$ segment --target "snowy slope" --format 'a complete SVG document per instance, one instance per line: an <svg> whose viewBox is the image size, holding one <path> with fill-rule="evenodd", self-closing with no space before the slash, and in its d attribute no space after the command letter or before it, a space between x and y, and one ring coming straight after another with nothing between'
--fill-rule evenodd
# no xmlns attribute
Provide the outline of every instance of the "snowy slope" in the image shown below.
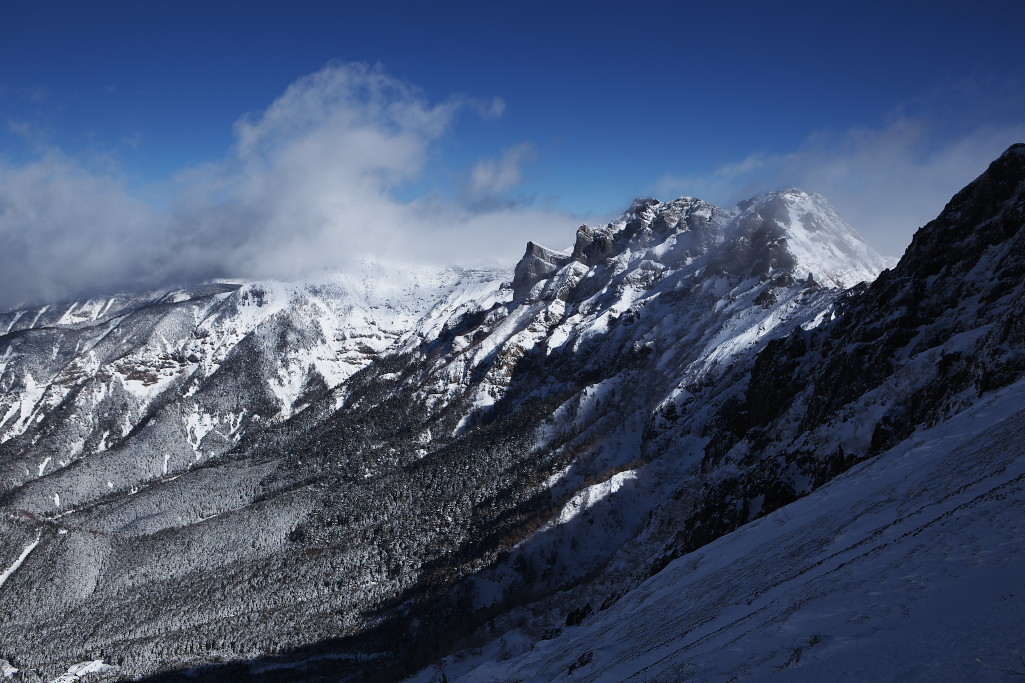
<svg viewBox="0 0 1025 683"><path fill-rule="evenodd" d="M578 555L601 553L603 535L655 494L661 502L647 513L645 528L621 546L598 577L495 619L466 641L492 644L448 659L449 674L467 675L468 680L558 680L572 675L590 680L761 679L781 671L805 681L848 676L853 680L1002 680L1018 667L1021 580L1025 551L1021 529L1023 464L1021 400L1025 333L1020 312L1025 301L1025 146L1014 146L950 202L941 215L918 233L902 261L871 284L843 293L815 318L765 345L736 372L727 371L710 383L684 385L648 424L627 486L607 490L601 504L582 512L583 524L554 547L572 546ZM534 544L543 562L565 562L540 540ZM656 484L675 476L670 495L657 496ZM586 499L569 501L579 511Z"/></svg>
<svg viewBox="0 0 1025 683"><path fill-rule="evenodd" d="M645 681L790 680L807 681L1006 680L998 669L1022 670L1017 653L1025 627L1025 430L1025 382L996 393L946 422L853 469L800 500L678 560L587 621L541 643L519 631L509 631L482 651L452 656L441 665L451 681ZM435 681L437 670L428 670L411 681Z"/></svg>
<svg viewBox="0 0 1025 683"><path fill-rule="evenodd" d="M360 262L302 283L266 282L210 285L136 298L86 302L6 314L9 331L0 342L0 452L4 453L0 467L9 488L55 473L84 458L125 449L144 425L177 432L179 443L188 449L166 452L143 469L142 478L168 474L233 446L255 422L280 422L304 406L311 395L337 387L380 354L414 344L433 334L447 317L471 307L489 306L506 296L500 290L502 272L447 268L403 268ZM238 386L222 369L244 358L256 384L226 404L221 398L225 386ZM129 489L141 483L138 475L121 476L116 465L109 471L109 490ZM60 486L35 497L48 500L61 493ZM25 509L48 509L49 504L27 504Z"/></svg>
<svg viewBox="0 0 1025 683"><path fill-rule="evenodd" d="M797 274L810 273L822 284L843 288L852 286L862 281L871 282L881 271L896 264L880 256L869 246L855 229L843 220L824 197L793 189L760 195L738 205L734 221L740 229L749 234L753 228L769 234L771 238L785 240L788 251L796 263L793 268Z"/></svg>

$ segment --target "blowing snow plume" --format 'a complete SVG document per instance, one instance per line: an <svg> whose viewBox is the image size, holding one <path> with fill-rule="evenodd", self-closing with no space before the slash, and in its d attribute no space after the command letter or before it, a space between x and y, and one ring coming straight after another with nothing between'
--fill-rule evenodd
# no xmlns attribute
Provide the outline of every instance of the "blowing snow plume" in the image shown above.
<svg viewBox="0 0 1025 683"><path fill-rule="evenodd" d="M527 163L530 155L506 152L501 186L490 183L487 203L472 195L458 200L431 194L408 200L397 199L398 192L423 179L432 150L441 137L451 132L461 111L498 117L505 104L454 97L434 105L417 89L367 65L334 63L295 82L261 114L243 116L234 126L235 143L223 160L178 173L176 191L166 210L155 209L129 191L122 180L54 149L27 165L0 164L0 308L122 289L138 290L217 277L286 278L344 264L355 258L443 263L508 261L518 256L526 239L574 222L571 216L495 200L495 191L515 191L521 173L508 165Z"/></svg>

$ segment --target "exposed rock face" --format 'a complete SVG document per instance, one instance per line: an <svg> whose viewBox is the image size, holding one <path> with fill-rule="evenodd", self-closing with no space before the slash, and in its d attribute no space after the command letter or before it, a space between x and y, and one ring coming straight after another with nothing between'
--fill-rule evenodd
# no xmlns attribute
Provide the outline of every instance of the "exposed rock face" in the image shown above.
<svg viewBox="0 0 1025 683"><path fill-rule="evenodd" d="M579 229L571 253L529 244L507 289L508 273L447 269L402 276L387 270L304 285L257 283L0 314L0 450L1 570L30 550L0 588L0 655L16 667L57 673L99 656L120 667L112 676L136 676L224 661L245 663L194 672L211 677L399 677L450 651L516 627L535 642L585 624L674 560L812 491L843 471L1018 378L1023 372L1021 185L1025 163L1014 147L917 236L900 264L866 286L886 264L820 197L793 190L762 195L728 211L688 197L667 203L639 199L617 222ZM580 652L578 675L595 662Z"/></svg>
<svg viewBox="0 0 1025 683"><path fill-rule="evenodd" d="M526 253L516 266L513 284L514 297L518 300L522 300L528 293L533 285L540 281L549 277L571 260L568 255L548 249L532 242L528 242ZM585 230L587 226L582 226L580 230Z"/></svg>

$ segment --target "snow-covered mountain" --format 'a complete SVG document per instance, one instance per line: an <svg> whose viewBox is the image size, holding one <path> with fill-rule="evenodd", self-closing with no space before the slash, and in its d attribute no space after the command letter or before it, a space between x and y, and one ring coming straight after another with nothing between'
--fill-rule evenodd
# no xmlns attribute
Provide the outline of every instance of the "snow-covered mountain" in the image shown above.
<svg viewBox="0 0 1025 683"><path fill-rule="evenodd" d="M56 483L62 470L90 455L90 468L126 449L113 447L130 437L138 477L154 476L153 463L139 457L140 428L160 431L159 448L164 455L158 473L163 476L230 449L254 425L281 423L322 393L340 385L379 356L435 336L447 318L500 297L501 272L447 268L400 269L375 263L360 263L300 284L269 282L208 285L132 298L99 299L1 315L7 343L0 364L0 438L5 489L16 488L51 473ZM39 507L28 494L25 510L59 512L76 499L91 495L79 483L71 484L62 504ZM111 462L111 479L104 494L141 483L126 472L124 463Z"/></svg>
<svg viewBox="0 0 1025 683"><path fill-rule="evenodd" d="M25 680L46 679L93 661L97 680L180 673L213 679L394 680L408 675L490 680L743 678L797 670L812 678L852 666L861 637L887 663L887 634L944 638L950 624L930 616L946 604L938 589L914 594L899 567L963 594L981 580L990 592L1008 589L1024 556L1013 512L1021 503L1017 399L1025 366L1023 227L1025 146L1014 146L919 233L899 264L886 263L821 197L793 190L760 195L728 211L696 199L638 200L616 222L578 228L572 247L561 251L530 244L513 272L358 264L304 283L215 283L183 290L0 313L0 509L0 657ZM1004 629L944 650L948 662L971 647L995 667L1014 644ZM936 568L937 556L984 534L988 523L1000 549L970 554L961 573ZM1013 597L991 610L1001 625L1020 626ZM874 592L877 576L900 604L902 623ZM864 598L863 615L845 612L848 596ZM953 671L995 673L978 662Z"/></svg>

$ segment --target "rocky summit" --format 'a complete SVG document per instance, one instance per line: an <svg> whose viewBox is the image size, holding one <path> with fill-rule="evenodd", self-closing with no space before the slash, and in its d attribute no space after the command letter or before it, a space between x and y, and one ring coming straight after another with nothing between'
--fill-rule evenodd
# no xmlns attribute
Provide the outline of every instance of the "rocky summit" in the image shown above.
<svg viewBox="0 0 1025 683"><path fill-rule="evenodd" d="M585 680L833 680L998 680L1025 671L1015 652L1025 628L1025 181L1025 145L1014 145L918 232L899 263L880 258L822 197L794 189L764 194L727 210L687 196L670 202L639 198L616 222L579 228L565 251L530 243L513 271L452 267L412 268L360 261L300 283L218 281L171 291L98 298L0 314L0 675L11 681L138 680L512 681Z"/></svg>

